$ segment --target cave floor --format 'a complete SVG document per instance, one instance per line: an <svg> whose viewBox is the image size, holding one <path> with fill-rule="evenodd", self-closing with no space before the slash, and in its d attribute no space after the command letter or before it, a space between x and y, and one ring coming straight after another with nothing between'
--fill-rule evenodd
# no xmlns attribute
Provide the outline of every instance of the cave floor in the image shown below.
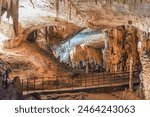
<svg viewBox="0 0 150 117"><path fill-rule="evenodd" d="M136 91L132 93L128 92L125 93L124 91L114 91L116 92L106 93L89 93L85 92L71 93L55 94L45 94L47 95L39 94L31 94L27 96L23 97L27 100L141 100L143 99L138 96Z"/></svg>

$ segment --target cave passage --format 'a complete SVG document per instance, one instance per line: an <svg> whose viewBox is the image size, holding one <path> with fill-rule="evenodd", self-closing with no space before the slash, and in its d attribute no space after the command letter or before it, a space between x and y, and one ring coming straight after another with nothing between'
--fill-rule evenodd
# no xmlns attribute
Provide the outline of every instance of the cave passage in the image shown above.
<svg viewBox="0 0 150 117"><path fill-rule="evenodd" d="M104 44L104 40L106 37L105 33L102 29L100 30L84 29L84 30L80 32L76 35L63 44L62 44L54 51L55 55L58 59L61 62L65 63L71 67L71 68L76 69L85 70L88 63L89 70L93 70L91 71L95 70L93 69L98 70L100 67L102 71L103 65L103 55L102 51L105 47Z"/></svg>
<svg viewBox="0 0 150 117"><path fill-rule="evenodd" d="M35 42L35 41L37 38L37 30L35 30L30 33L29 34L27 37L27 40L30 42Z"/></svg>
<svg viewBox="0 0 150 117"><path fill-rule="evenodd" d="M73 37L65 43L61 45L60 44L60 48L59 46L56 51L57 55L58 58L58 56L60 57L60 61L63 61L64 62L68 60L69 58L69 53L74 50L77 45L81 45L85 46L83 45L88 45L88 43L98 40L104 35L102 32L103 31L93 31L89 29L86 29L82 31Z"/></svg>
<svg viewBox="0 0 150 117"><path fill-rule="evenodd" d="M57 48L55 49L54 54L59 61L65 63L65 64L70 66L72 69L76 69L86 71L92 71L100 72L104 71L109 72L113 72L130 71L131 62L132 62L133 70L136 71L141 71L141 64L139 54L139 48L141 48L140 37L138 36L138 32L137 28L133 27L129 25L130 26L120 26L114 27L110 29L98 31L94 31L91 29L86 29L82 31L63 44L62 44Z"/></svg>
<svg viewBox="0 0 150 117"><path fill-rule="evenodd" d="M98 97L106 97L109 95L99 95L98 93L106 92L110 94L110 98L127 99L131 99L126 96L136 99L139 97L150 99L150 42L150 0L0 0L0 68L0 74L2 78L0 80L0 99L23 99L27 97L27 99L62 99L65 97L68 99L73 97L77 99L91 97L91 99L95 99ZM8 74L8 68L10 68L12 72ZM78 91L82 95L77 95ZM54 96L50 95L54 92ZM56 98L56 94L60 94ZM87 95L84 94L86 91Z"/></svg>

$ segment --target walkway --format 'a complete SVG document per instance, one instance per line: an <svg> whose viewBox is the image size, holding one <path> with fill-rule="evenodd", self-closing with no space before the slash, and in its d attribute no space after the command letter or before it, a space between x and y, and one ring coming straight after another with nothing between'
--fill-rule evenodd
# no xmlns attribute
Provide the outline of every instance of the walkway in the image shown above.
<svg viewBox="0 0 150 117"><path fill-rule="evenodd" d="M22 80L22 87L24 91L23 94L25 95L35 93L65 93L72 92L85 91L93 89L111 88L115 87L128 86L129 84L129 72L122 72L118 73L98 73L84 74L78 75L78 74L73 77L66 78L68 77L66 76L61 76L60 80L59 78L58 78L55 80L50 80L50 78L46 78L42 77L32 79ZM133 75L133 85L135 84L139 84L140 82L138 75L138 72L134 72ZM66 79L66 81L61 80L62 79Z"/></svg>

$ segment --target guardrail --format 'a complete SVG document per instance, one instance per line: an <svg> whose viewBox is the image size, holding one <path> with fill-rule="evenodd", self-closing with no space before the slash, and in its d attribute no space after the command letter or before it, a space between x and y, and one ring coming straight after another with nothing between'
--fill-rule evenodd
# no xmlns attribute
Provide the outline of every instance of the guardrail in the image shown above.
<svg viewBox="0 0 150 117"><path fill-rule="evenodd" d="M27 94L32 92L32 93L48 91L55 91L72 90L72 91L78 89L83 89L95 87L95 88L102 87L120 86L124 85L129 83L129 72L108 73L105 72L103 73L99 73L81 74L77 74L73 77L74 76L70 77L66 76L57 77L54 79L53 79L50 77L37 77L30 79L29 78L25 79L22 80L22 90ZM133 83L136 82L134 83L140 82L138 72L134 71L133 74Z"/></svg>

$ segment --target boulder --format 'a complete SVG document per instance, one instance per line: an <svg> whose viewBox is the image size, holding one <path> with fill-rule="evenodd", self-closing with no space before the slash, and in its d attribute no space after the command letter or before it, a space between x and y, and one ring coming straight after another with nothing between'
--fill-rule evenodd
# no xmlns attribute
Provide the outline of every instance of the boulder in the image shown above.
<svg viewBox="0 0 150 117"><path fill-rule="evenodd" d="M23 92L21 86L21 84L20 79L17 75L13 80L8 83L8 87L6 89L1 86L3 85L0 85L0 100L17 100L22 99ZM2 80L0 80L0 84L2 84Z"/></svg>

